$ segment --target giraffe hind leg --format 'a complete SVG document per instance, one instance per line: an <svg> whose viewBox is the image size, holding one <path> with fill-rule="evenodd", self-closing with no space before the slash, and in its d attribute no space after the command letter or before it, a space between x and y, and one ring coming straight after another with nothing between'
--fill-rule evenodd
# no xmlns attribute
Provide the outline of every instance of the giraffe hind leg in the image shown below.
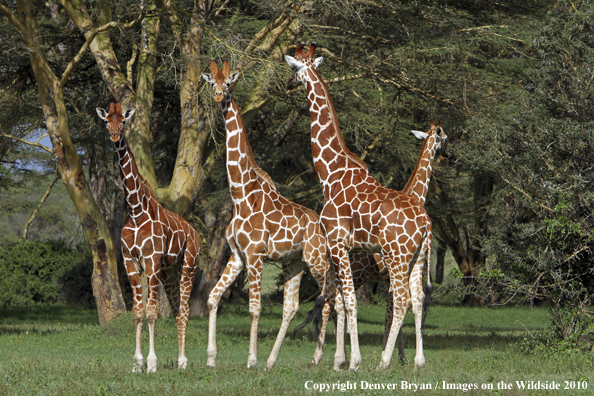
<svg viewBox="0 0 594 396"><path fill-rule="evenodd" d="M185 254L178 290L179 294L179 310L176 316L176 320L178 337L178 346L179 350L178 361L178 369L186 369L188 360L186 356L186 334L187 324L189 317L189 300L194 280L195 274L198 268L198 256L190 257L187 251Z"/></svg>
<svg viewBox="0 0 594 396"><path fill-rule="evenodd" d="M406 313L409 300L408 289L408 263L413 257L402 260L399 256L393 255L391 257L383 255L386 265L389 269L390 273L390 289L389 298L393 299L393 312L389 335L384 349L382 353L382 361L379 366L380 369L389 369L393 352L398 334L402 326L403 320Z"/></svg>
<svg viewBox="0 0 594 396"><path fill-rule="evenodd" d="M418 257L411 274L410 286L412 307L415 318L416 348L416 353L414 361L415 368L424 366L425 360L423 350L422 329L423 317L422 313L425 296L422 285L422 275L425 259L430 260L432 235L431 235L430 229L423 241ZM427 284L430 284L429 279Z"/></svg>
<svg viewBox="0 0 594 396"><path fill-rule="evenodd" d="M281 345L289 326L299 307L299 287L305 268L305 264L300 260L292 262L284 268L284 279L285 277L283 304L283 317L281 326L276 340L266 365L266 370L269 370L273 368L276 362Z"/></svg>

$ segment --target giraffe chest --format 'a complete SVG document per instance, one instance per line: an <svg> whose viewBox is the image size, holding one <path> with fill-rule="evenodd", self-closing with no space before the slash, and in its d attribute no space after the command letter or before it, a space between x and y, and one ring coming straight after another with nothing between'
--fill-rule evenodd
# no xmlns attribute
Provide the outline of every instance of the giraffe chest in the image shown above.
<svg viewBox="0 0 594 396"><path fill-rule="evenodd" d="M142 221L134 222L129 221L125 226L122 232L122 249L127 249L131 257L139 261L142 266L145 259L156 259L165 267L176 262L185 245L185 239L182 230L178 231L172 231L165 222L148 219Z"/></svg>

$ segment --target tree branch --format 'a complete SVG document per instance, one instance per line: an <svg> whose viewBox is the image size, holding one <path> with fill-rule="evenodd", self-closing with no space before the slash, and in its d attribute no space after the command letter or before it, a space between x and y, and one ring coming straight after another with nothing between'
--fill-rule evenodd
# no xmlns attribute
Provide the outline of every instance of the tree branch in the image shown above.
<svg viewBox="0 0 594 396"><path fill-rule="evenodd" d="M128 29L131 28L137 24L143 19L146 13L145 13L144 9L137 18L131 22L124 24L116 22L110 22L96 29L91 30L85 41L85 42L76 55L66 68L61 79L59 87L64 88L70 73L74 68L81 60L84 54L92 42L99 33L103 32L115 27L120 27L124 29Z"/></svg>
<svg viewBox="0 0 594 396"><path fill-rule="evenodd" d="M4 5L0 3L0 13L1 13L6 16L10 23L14 25L20 31L23 36L24 37L25 37L27 32L26 28L25 28L11 11Z"/></svg>
<svg viewBox="0 0 594 396"><path fill-rule="evenodd" d="M27 236L28 230L29 227L39 211L41 207L50 194L52 188L60 177L57 173L54 179L46 191L39 204L35 211L33 213L28 222L26 223L23 234L23 240L25 240Z"/></svg>
<svg viewBox="0 0 594 396"><path fill-rule="evenodd" d="M53 155L53 151L47 147L39 143L27 141L27 140L20 138L16 136L3 133L0 132L0 136L13 139L21 142L22 143L40 148Z"/></svg>
<svg viewBox="0 0 594 396"><path fill-rule="evenodd" d="M509 180L503 177L502 176L502 180L506 182L509 186L522 194L532 202L551 213L554 213L554 210L545 205L538 202L534 199L527 193L523 190L518 187L514 186Z"/></svg>

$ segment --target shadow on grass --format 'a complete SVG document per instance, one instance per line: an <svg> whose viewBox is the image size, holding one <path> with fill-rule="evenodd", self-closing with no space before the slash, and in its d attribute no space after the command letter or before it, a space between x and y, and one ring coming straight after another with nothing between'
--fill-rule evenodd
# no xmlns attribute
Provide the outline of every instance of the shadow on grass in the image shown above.
<svg viewBox="0 0 594 396"><path fill-rule="evenodd" d="M18 325L48 323L77 324L98 324L98 315L96 310L71 306L59 305L38 305L26 307L0 307L0 329L8 325Z"/></svg>
<svg viewBox="0 0 594 396"><path fill-rule="evenodd" d="M511 344L522 341L523 335L510 333L510 331L498 332L490 328L486 328L481 331L463 331L447 332L439 334L424 334L423 339L424 349L441 350L506 349ZM383 333L375 333L363 332L359 334L359 345L383 347ZM314 330L308 329L296 333L292 330L286 333L285 340L291 340L315 343ZM249 328L221 328L216 332L235 338L242 338L249 339ZM258 334L258 339L270 338L275 339L278 333L278 329L259 329ZM416 344L416 338L414 333L405 332L404 337L405 347L414 349ZM325 345L336 345L335 335L327 335ZM350 336L345 334L345 344L350 345Z"/></svg>

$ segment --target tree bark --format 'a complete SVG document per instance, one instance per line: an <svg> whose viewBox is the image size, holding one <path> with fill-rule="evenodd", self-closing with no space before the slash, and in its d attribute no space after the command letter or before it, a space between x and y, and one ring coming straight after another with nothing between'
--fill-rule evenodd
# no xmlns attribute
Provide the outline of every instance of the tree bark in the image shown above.
<svg viewBox="0 0 594 396"><path fill-rule="evenodd" d="M218 281L220 272L225 266L230 256L230 250L225 235L227 226L232 218L233 212L233 203L230 195L229 195L222 210L221 214L218 220L214 225L212 235L209 239L209 246L208 255L205 261L205 268L199 282L193 293L194 299L190 311L190 316L207 317L209 313L207 304L208 296Z"/></svg>
<svg viewBox="0 0 594 396"><path fill-rule="evenodd" d="M113 244L108 226L88 187L80 158L71 138L68 117L63 94L63 85L50 68L45 54L41 46L41 37L36 16L37 11L33 2L17 0L18 19L4 6L0 7L0 11L19 29L30 52L29 58L38 86L46 127L49 133L59 173L80 217L83 228L92 250L94 265L92 280L93 292L97 305L100 324L105 324L125 311L125 307L118 280L117 263L113 250Z"/></svg>
<svg viewBox="0 0 594 396"><path fill-rule="evenodd" d="M447 246L444 241L438 239L438 245L436 253L437 257L435 269L435 283L439 284L443 283L445 264L445 257L447 250Z"/></svg>

